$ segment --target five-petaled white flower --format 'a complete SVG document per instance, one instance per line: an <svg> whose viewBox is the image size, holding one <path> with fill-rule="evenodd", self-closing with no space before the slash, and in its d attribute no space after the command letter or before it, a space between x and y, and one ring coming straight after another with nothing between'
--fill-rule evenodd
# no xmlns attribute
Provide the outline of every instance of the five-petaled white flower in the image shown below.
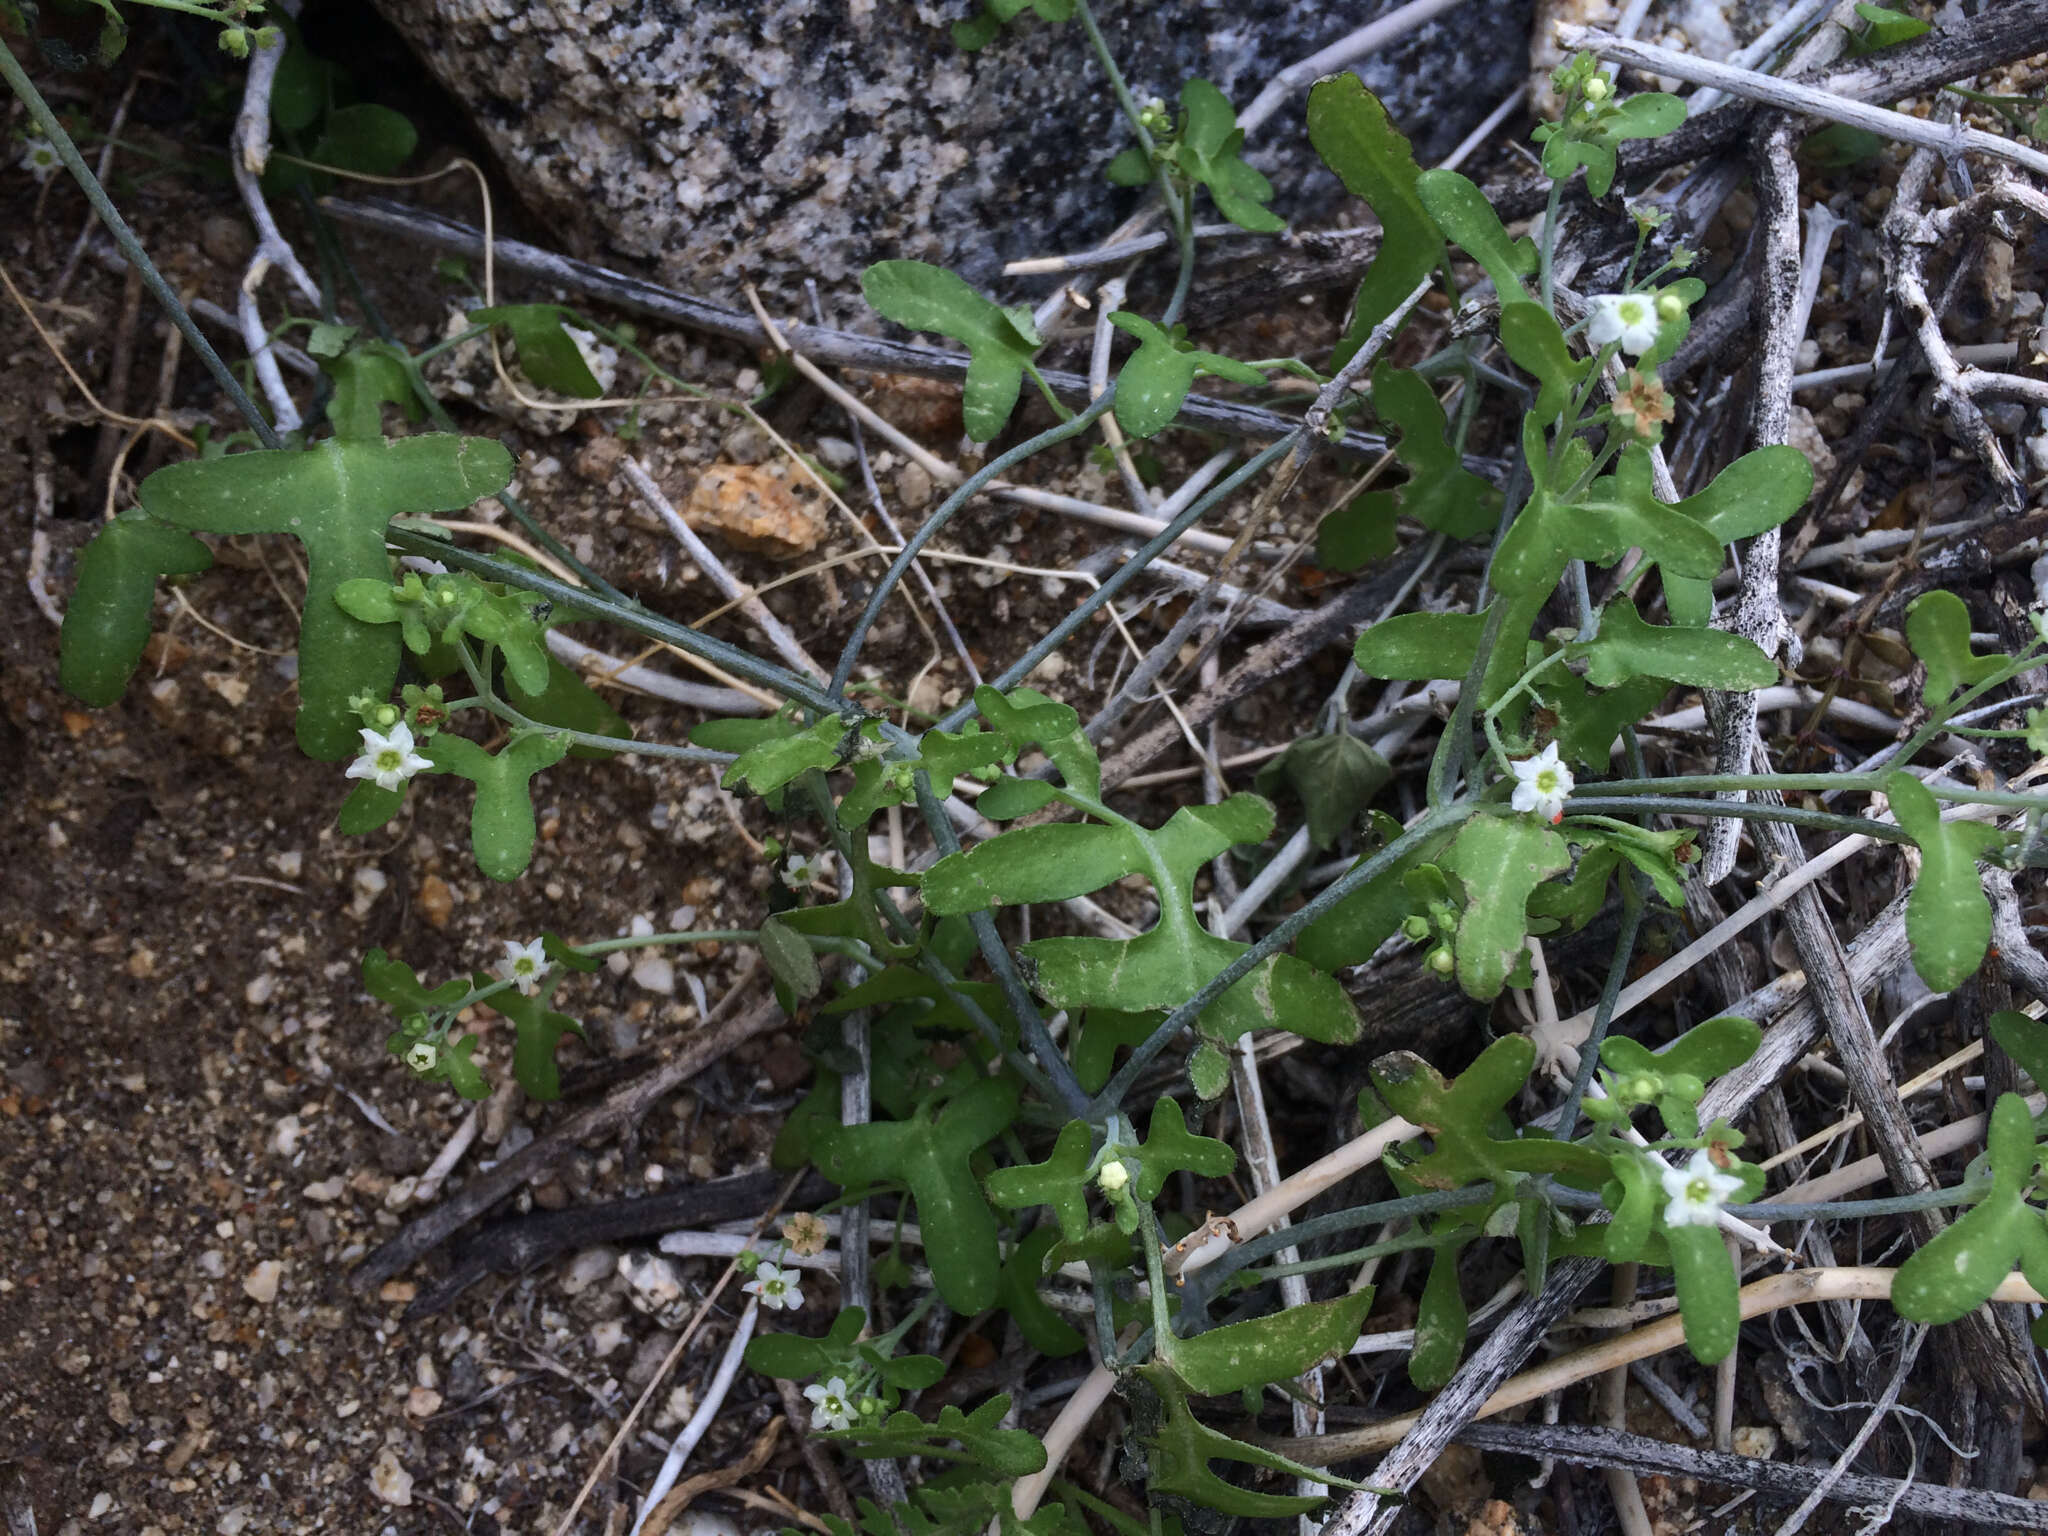
<svg viewBox="0 0 2048 1536"><path fill-rule="evenodd" d="M363 751L346 769L346 777L372 780L380 789L397 790L414 775L433 767L431 760L418 754L410 727L401 720L385 735L367 727L360 729Z"/></svg>
<svg viewBox="0 0 2048 1536"><path fill-rule="evenodd" d="M1683 1167L1662 1167L1660 1175L1665 1194L1670 1197L1664 1215L1666 1227L1715 1224L1722 1204L1743 1187L1740 1179L1717 1168L1707 1150L1699 1149Z"/></svg>
<svg viewBox="0 0 2048 1536"><path fill-rule="evenodd" d="M847 1385L843 1378L835 1376L822 1385L814 1384L804 1389L804 1395L813 1405L811 1427L815 1430L846 1430L856 1415L856 1411L850 1399Z"/></svg>
<svg viewBox="0 0 2048 1536"><path fill-rule="evenodd" d="M26 141L23 154L19 163L25 169L39 182L45 182L61 167L61 160L54 146L46 138L32 137Z"/></svg>
<svg viewBox="0 0 2048 1536"><path fill-rule="evenodd" d="M1562 819L1564 803L1574 789L1574 779L1569 770L1560 762L1557 745L1553 742L1537 755L1514 761L1512 766L1517 782L1512 798L1512 808L1519 812L1534 812L1543 819L1554 824Z"/></svg>
<svg viewBox="0 0 2048 1536"><path fill-rule="evenodd" d="M543 940L537 938L524 945L509 939L503 941L505 956L497 965L497 972L501 979L511 982L525 996L535 995L541 980L552 970L552 964L544 955Z"/></svg>
<svg viewBox="0 0 2048 1536"><path fill-rule="evenodd" d="M438 1061L438 1051L435 1045L426 1041L417 1041L406 1051L405 1060L408 1066L417 1073L422 1074L433 1071Z"/></svg>
<svg viewBox="0 0 2048 1536"><path fill-rule="evenodd" d="M1590 299L1590 317L1587 334L1593 345L1602 347L1618 342L1621 351L1632 356L1639 355L1655 345L1660 327L1657 305L1651 296L1639 294L1607 294Z"/></svg>
<svg viewBox="0 0 2048 1536"><path fill-rule="evenodd" d="M806 855L793 852L784 862L782 872L784 883L793 890L807 889L819 877L823 860L821 854Z"/></svg>
<svg viewBox="0 0 2048 1536"><path fill-rule="evenodd" d="M799 1284L800 1276L794 1268L783 1268L769 1262L762 1262L757 1267L754 1278L742 1286L742 1291L756 1295L764 1308L771 1310L781 1309L795 1311L803 1305Z"/></svg>

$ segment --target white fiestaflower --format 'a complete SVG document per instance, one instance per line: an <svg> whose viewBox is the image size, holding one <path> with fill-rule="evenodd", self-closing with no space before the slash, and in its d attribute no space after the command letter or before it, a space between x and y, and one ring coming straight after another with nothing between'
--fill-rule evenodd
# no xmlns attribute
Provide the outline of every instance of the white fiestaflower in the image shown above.
<svg viewBox="0 0 2048 1536"><path fill-rule="evenodd" d="M1512 762L1512 767L1517 781L1512 798L1512 808L1518 812L1533 813L1554 824L1562 819L1564 805L1574 788L1573 776L1560 760L1557 745L1553 742L1539 754Z"/></svg>

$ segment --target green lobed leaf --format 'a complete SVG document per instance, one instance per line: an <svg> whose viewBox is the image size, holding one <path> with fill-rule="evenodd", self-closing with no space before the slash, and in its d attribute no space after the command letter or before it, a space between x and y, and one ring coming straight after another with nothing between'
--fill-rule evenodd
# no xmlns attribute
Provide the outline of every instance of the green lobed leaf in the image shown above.
<svg viewBox="0 0 2048 1536"><path fill-rule="evenodd" d="M1556 319L1538 303L1522 298L1507 299L1505 294L1498 323L1502 345L1514 362L1539 382L1538 396L1530 410L1530 419L1545 427L1561 421L1593 365L1595 359L1574 357Z"/></svg>
<svg viewBox="0 0 2048 1536"><path fill-rule="evenodd" d="M370 949L363 957L360 972L365 989L373 996L393 1007L399 1014L430 1013L448 1008L466 999L472 989L467 978L454 978L429 991L420 983L412 967L404 962L391 958L382 947Z"/></svg>
<svg viewBox="0 0 2048 1536"><path fill-rule="evenodd" d="M1362 632L1354 648L1354 661L1366 676L1394 680L1423 681L1462 678L1470 671L1485 624L1485 613L1404 613L1380 620Z"/></svg>
<svg viewBox="0 0 2048 1536"><path fill-rule="evenodd" d="M969 1163L973 1152L1006 1130L1017 1114L1019 1089L1011 1078L979 1078L942 1108L925 1105L908 1121L876 1122L824 1132L815 1137L816 1164L827 1177L846 1187L897 1181L907 1186L917 1206L936 1289L955 1311L971 1315L995 1304L1001 1266L995 1217Z"/></svg>
<svg viewBox="0 0 2048 1536"><path fill-rule="evenodd" d="M1382 227L1381 244L1357 290L1347 331L1332 354L1331 368L1342 368L1372 332L1445 257L1443 237L1415 189L1420 173L1409 142L1392 123L1382 103L1354 73L1346 72L1324 77L1311 87L1307 110L1308 132L1315 150L1352 195L1365 199Z"/></svg>
<svg viewBox="0 0 2048 1536"><path fill-rule="evenodd" d="M1068 1241L1079 1241L1088 1229L1087 1173L1093 1154L1093 1136L1087 1121L1073 1120L1063 1126L1048 1157L1041 1163L1000 1168L990 1173L983 1184L990 1201L1006 1211L1044 1205L1054 1210L1061 1235Z"/></svg>
<svg viewBox="0 0 2048 1536"><path fill-rule="evenodd" d="M1468 996L1484 1001L1497 997L1526 952L1527 906L1530 895L1542 881L1571 865L1565 839L1531 817L1480 815L1466 822L1453 843L1448 859L1466 888L1467 900L1454 943L1459 983Z"/></svg>
<svg viewBox="0 0 2048 1536"><path fill-rule="evenodd" d="M1598 630L1593 640L1570 643L1567 654L1586 663L1586 680L1599 687L1615 688L1642 676L1695 687L1741 692L1767 687L1778 680L1778 666L1752 641L1726 631L1678 626L1655 626L1642 619L1627 596L1617 596L1601 610Z"/></svg>
<svg viewBox="0 0 2048 1536"><path fill-rule="evenodd" d="M1041 809L1057 796L1057 787L1046 781L1013 776L1005 776L996 780L974 802L975 808L981 815L992 821L1015 820L1032 814Z"/></svg>
<svg viewBox="0 0 2048 1536"><path fill-rule="evenodd" d="M1051 1359L1067 1358L1086 1349L1086 1339L1046 1302L1040 1290L1044 1261L1063 1234L1053 1226L1039 1226L1019 1241L1002 1267L999 1304L1008 1312L1028 1346Z"/></svg>
<svg viewBox="0 0 2048 1536"><path fill-rule="evenodd" d="M1811 493L1813 477L1811 462L1797 448L1772 444L1749 452L1724 468L1705 489L1676 503L1677 510L1701 523L1724 546L1780 526L1799 510ZM1704 627L1711 619L1713 603L1710 579L1679 576L1668 570L1663 575L1667 606L1675 623Z"/></svg>
<svg viewBox="0 0 2048 1536"><path fill-rule="evenodd" d="M970 437L983 443L995 437L1009 420L1021 389L1023 371L1042 341L1027 321L990 301L953 272L919 261L897 260L874 264L863 273L862 288L869 304L881 315L910 329L947 335L969 347L970 359L963 399L964 420Z"/></svg>
<svg viewBox="0 0 2048 1536"><path fill-rule="evenodd" d="M422 743L420 751L434 763L436 771L467 779L476 787L470 825L472 852L482 873L500 882L514 880L529 864L537 831L530 795L530 781L536 773L561 761L568 751L566 737L534 731L517 736L495 755L464 737L444 731Z"/></svg>
<svg viewBox="0 0 2048 1536"><path fill-rule="evenodd" d="M1971 649L1969 612L1964 600L1951 591L1937 589L1918 596L1907 608L1905 630L1908 645L1927 670L1923 699L1931 711L1945 706L1958 689L1978 684L2005 666L2008 659L2001 655L1977 655Z"/></svg>
<svg viewBox="0 0 2048 1536"><path fill-rule="evenodd" d="M1297 939L1298 952L1309 964L1327 972L1365 963L1418 907L1404 882L1409 873L1440 855L1451 839L1449 832L1420 843L1379 876L1346 897L1309 925ZM1379 813L1372 813L1382 844L1400 835L1400 824ZM1372 854L1361 854L1361 862Z"/></svg>
<svg viewBox="0 0 2048 1536"><path fill-rule="evenodd" d="M1565 180L1580 164L1586 168L1587 191L1595 198L1604 197L1611 187L1616 170L1615 147L1623 141L1659 137L1684 124L1687 108L1681 99L1661 92L1646 92L1622 100L1601 114L1597 120L1571 132L1556 132L1545 143L1542 159L1544 172L1555 180Z"/></svg>
<svg viewBox="0 0 2048 1536"><path fill-rule="evenodd" d="M1614 562L1635 547L1670 573L1709 580L1719 572L1723 559L1720 541L1697 521L1654 496L1648 446L1635 442L1624 450L1613 472L1596 480L1584 495L1568 503L1539 488L1532 495L1498 546L1491 570L1493 580L1504 591L1532 598L1549 597L1570 558L1601 564Z"/></svg>
<svg viewBox="0 0 2048 1536"><path fill-rule="evenodd" d="M1318 527L1315 566L1326 571L1350 572L1393 553L1398 544L1397 516L1398 499L1393 492L1364 490L1327 515Z"/></svg>
<svg viewBox="0 0 2048 1536"><path fill-rule="evenodd" d="M1178 1101L1164 1096L1155 1103L1141 1151L1142 1169L1133 1187L1137 1200L1148 1204L1158 1198L1171 1174L1186 1171L1208 1178L1223 1178L1235 1171L1238 1156L1226 1142L1188 1132Z"/></svg>
<svg viewBox="0 0 2048 1536"><path fill-rule="evenodd" d="M838 763L851 733L846 719L831 715L794 734L783 734L772 721L745 722L750 729L760 729L760 739L744 749L727 769L720 783L724 788L744 790L761 796L773 792L814 769L829 769ZM733 721L723 723L736 727L743 722ZM710 740L698 744L715 745Z"/></svg>
<svg viewBox="0 0 2048 1536"><path fill-rule="evenodd" d="M968 1414L952 1403L943 1407L930 1424L906 1411L896 1411L877 1427L863 1422L846 1431L826 1432L822 1435L855 1457L863 1458L921 1456L937 1460L972 1461L1005 1478L1025 1477L1044 1469L1047 1457L1043 1444L1028 1431L1001 1428L1012 1404L1007 1393L991 1397Z"/></svg>
<svg viewBox="0 0 2048 1536"><path fill-rule="evenodd" d="M1446 438L1447 420L1433 391L1421 376L1383 362L1374 370L1372 404L1383 423L1399 431L1393 450L1411 477L1398 491L1401 510L1432 530L1460 540L1492 533L1500 516L1500 494L1482 478L1466 469L1458 452Z"/></svg>
<svg viewBox="0 0 2048 1536"><path fill-rule="evenodd" d="M1138 1437L1146 1447L1150 1492L1181 1498L1198 1508L1240 1518L1287 1519L1314 1511L1325 1501L1321 1498L1259 1492L1222 1479L1208 1463L1221 1458L1292 1475L1304 1475L1327 1482L1330 1474L1301 1467L1276 1453L1232 1439L1200 1423L1186 1403L1186 1390L1163 1363L1140 1367L1136 1374L1154 1395L1153 1403L1140 1402Z"/></svg>
<svg viewBox="0 0 2048 1536"><path fill-rule="evenodd" d="M2037 1087L2048 1086L2048 1025L2016 1010L2007 1009L1996 1012L1988 1022L1987 1029L1994 1040L2033 1080Z"/></svg>
<svg viewBox="0 0 2048 1536"><path fill-rule="evenodd" d="M1562 755L1577 766L1599 773L1609 772L1614 742L1624 728L1643 719L1671 689L1667 681L1654 675L1632 678L1605 692L1590 691L1571 671L1559 669L1545 675L1538 684L1543 699L1557 716L1554 737Z"/></svg>
<svg viewBox="0 0 2048 1536"><path fill-rule="evenodd" d="M119 701L147 643L158 578L163 576L196 574L211 568L212 554L201 541L134 508L103 524L78 557L76 586L65 612L60 635L59 681L65 690L88 704L105 707Z"/></svg>
<svg viewBox="0 0 2048 1536"><path fill-rule="evenodd" d="M1374 798L1392 781L1392 769L1372 747L1346 732L1299 738L1258 771L1255 782L1259 792L1270 795L1285 786L1302 806L1312 844L1326 851L1345 835Z"/></svg>
<svg viewBox="0 0 2048 1536"><path fill-rule="evenodd" d="M306 450L264 450L169 466L150 475L140 486L139 499L150 516L181 528L227 534L289 533L303 542L308 559L308 586L300 630L298 742L309 757L332 762L357 750L359 722L349 702L359 692L388 697L398 672L400 636L387 626L366 625L342 611L334 599L341 582L359 578L391 579L384 539L390 519L401 514L460 510L503 489L511 480L512 458L503 445L488 439L431 434L401 439L331 440Z"/></svg>
<svg viewBox="0 0 2048 1536"><path fill-rule="evenodd" d="M1207 80L1192 78L1183 85L1180 95L1185 124L1181 140L1174 150L1191 179L1206 185L1220 214L1240 227L1252 232L1273 233L1284 229L1286 223L1264 206L1274 193L1268 178L1239 158L1245 135L1236 126L1236 114L1224 94Z"/></svg>
<svg viewBox="0 0 2048 1536"><path fill-rule="evenodd" d="M539 724L623 740L632 738L631 726L606 700L589 686L580 673L551 655L547 657L547 687L539 693L528 693L513 676L504 678L506 700L514 709ZM578 745L571 748L572 756L600 758L612 755L598 748Z"/></svg>
<svg viewBox="0 0 2048 1536"><path fill-rule="evenodd" d="M561 1096L555 1058L558 1041L564 1033L585 1034L580 1023L572 1017L550 1009L542 995L527 996L512 988L493 997L490 1005L515 1025L514 1076L528 1096L537 1101L551 1101ZM472 985L480 988L498 978L487 976L472 977Z"/></svg>
<svg viewBox="0 0 2048 1536"><path fill-rule="evenodd" d="M1172 423L1198 374L1208 374L1246 385L1264 384L1264 375L1254 367L1223 355L1186 346L1184 327L1176 326L1171 334L1144 318L1122 311L1110 315L1111 323L1141 341L1140 347L1124 364L1118 375L1114 413L1120 427L1135 437L1150 437Z"/></svg>
<svg viewBox="0 0 2048 1536"><path fill-rule="evenodd" d="M1921 849L1921 869L1907 901L1906 926L1914 969L1935 992L1952 992L1977 971L1991 942L1992 911L1976 863L2003 843L1997 828L1966 820L1942 820L1937 799L1912 775L1900 770L1887 777L1886 792L1899 825Z"/></svg>
<svg viewBox="0 0 2048 1536"><path fill-rule="evenodd" d="M332 381L333 391L327 406L327 415L339 438L366 440L382 437L382 405L388 402L399 406L408 421L417 423L424 417L424 408L415 391L410 373L388 344L377 342L355 346L333 357L321 359L321 367Z"/></svg>

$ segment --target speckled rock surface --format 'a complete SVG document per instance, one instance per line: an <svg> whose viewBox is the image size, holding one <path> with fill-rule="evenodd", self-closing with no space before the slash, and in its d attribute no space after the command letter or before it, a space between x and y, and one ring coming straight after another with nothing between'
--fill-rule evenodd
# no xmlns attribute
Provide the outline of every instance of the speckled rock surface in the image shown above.
<svg viewBox="0 0 2048 1536"><path fill-rule="evenodd" d="M670 282L728 297L746 280L789 294L807 274L838 285L876 258L915 257L948 264L983 283L1010 257L1076 247L1111 230L1136 196L1106 186L1101 167L1128 140L1078 26L1022 21L978 56L956 49L947 29L977 7L964 0L377 0L486 133L528 202L578 254L649 259ZM1106 0L1099 8L1106 36L1138 94L1174 97L1182 80L1201 74L1244 107L1274 73L1391 9L1397 0L1308 5L1292 0ZM1447 150L1524 76L1532 0L1474 0L1359 67L1427 159ZM1338 192L1314 159L1296 111L1279 113L1259 134L1248 157L1281 187L1281 212L1310 218Z"/></svg>

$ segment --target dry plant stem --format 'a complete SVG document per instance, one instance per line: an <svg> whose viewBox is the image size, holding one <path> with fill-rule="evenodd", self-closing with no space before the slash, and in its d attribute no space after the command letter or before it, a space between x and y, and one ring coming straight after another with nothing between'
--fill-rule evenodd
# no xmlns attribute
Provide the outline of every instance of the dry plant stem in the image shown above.
<svg viewBox="0 0 2048 1536"><path fill-rule="evenodd" d="M1605 1480L1624 1536L1652 1536L1653 1528L1634 1474L1626 1468L1607 1468ZM1599 1410L1603 1422L1609 1429L1624 1430L1627 1426L1627 1390L1630 1369L1626 1364L1613 1367L1600 1379ZM1634 1300L1638 1277L1637 1263L1616 1264L1612 1279L1611 1296L1615 1306L1625 1306Z"/></svg>
<svg viewBox="0 0 2048 1536"><path fill-rule="evenodd" d="M437 1196L443 1183L472 1145L478 1133L480 1119L479 1106L472 1105L442 1150L419 1177L413 1193L414 1202L421 1204L428 1203Z"/></svg>
<svg viewBox="0 0 2048 1536"><path fill-rule="evenodd" d="M631 1531L637 1536L676 1483L687 1460L718 1415L741 1364L744 1350L759 1320L759 1299L748 1299L725 1350L692 1415L674 1439L662 1465L643 1498L640 1513Z"/></svg>
<svg viewBox="0 0 2048 1536"><path fill-rule="evenodd" d="M694 1033L675 1057L640 1077L615 1087L596 1103L569 1116L521 1150L468 1181L463 1188L372 1252L350 1275L350 1285L359 1291L371 1290L441 1244L468 1222L509 1196L535 1174L555 1166L580 1143L633 1122L666 1095L742 1043L781 1026L787 1019L771 997L736 1017L720 1017L719 1009ZM751 956L745 975L728 998L735 1001L759 961Z"/></svg>
<svg viewBox="0 0 2048 1536"><path fill-rule="evenodd" d="M1951 124L1945 126L1872 105L1836 93L1618 37L1591 27L1567 24L1558 26L1558 42L1568 51L1587 50L1606 60L1700 86L1712 86L1741 98L1785 111L1859 128L1891 140L1954 155L1973 151L2011 162L2037 174L2048 174L2048 156L2002 136Z"/></svg>
<svg viewBox="0 0 2048 1536"><path fill-rule="evenodd" d="M1575 1465L1622 1466L1636 1473L1757 1489L1782 1502L1805 1495L1826 1476L1822 1469L1751 1457L1700 1451L1641 1435L1594 1427L1474 1424L1459 1432L1456 1441L1482 1451L1530 1457L1554 1457ZM1953 1523L1975 1523L2001 1529L2048 1530L2048 1503L2014 1496L1848 1473L1832 1482L1828 1498L1845 1504L1885 1508Z"/></svg>
<svg viewBox="0 0 2048 1536"><path fill-rule="evenodd" d="M738 1270L736 1260L723 1269L688 1324L650 1380L599 1457L559 1524L554 1528L553 1536L569 1536L581 1509L658 1388L662 1385L709 1315L718 1298ZM791 1176L782 1195L778 1195L762 1214L754 1231L757 1238L782 1210L787 1190L795 1185L801 1174Z"/></svg>
<svg viewBox="0 0 2048 1536"><path fill-rule="evenodd" d="M668 501L665 494L637 460L629 456L621 461L623 472L641 502L654 512L719 591L738 605L742 613L761 630L775 650L788 664L822 684L829 676L788 629L749 588L735 578Z"/></svg>
<svg viewBox="0 0 2048 1536"><path fill-rule="evenodd" d="M97 178L103 185L109 176L118 144L121 140L135 93L143 78L142 71L132 75L110 120L94 170ZM45 300L53 306L62 303L79 265L88 250L97 220L89 215L75 239L66 260Z"/></svg>
<svg viewBox="0 0 2048 1536"><path fill-rule="evenodd" d="M238 288L237 310L240 333L280 432L296 431L303 423L279 369L254 292L272 266L283 272L301 296L317 309L321 301L319 289L279 230L258 182L269 153L270 98L276 74L287 49L282 34L268 47L257 47L251 52L241 106L234 129L231 165L236 187L257 234L257 243Z"/></svg>
<svg viewBox="0 0 2048 1536"><path fill-rule="evenodd" d="M700 1494L716 1490L728 1490L741 1481L757 1474L770 1458L786 1424L802 1420L785 1417L771 1420L744 1456L721 1468L694 1476L669 1491L644 1518L639 1528L640 1536L665 1536ZM794 1395L794 1383L778 1382L787 1395ZM824 1485L829 1499L834 1483ZM838 1490L842 1503L845 1497L843 1487ZM808 1444L807 1438L800 1436L800 1444Z"/></svg>
<svg viewBox="0 0 2048 1536"><path fill-rule="evenodd" d="M2026 931L2012 872L1994 866L1985 868L1983 875L1984 885L1993 905L1993 942L2006 970L2008 980L2043 1004L2048 1006L2048 959Z"/></svg>
<svg viewBox="0 0 2048 1536"><path fill-rule="evenodd" d="M1507 1381L1466 1416L1485 1418L1538 1399L1635 1360L1648 1358L1683 1345L1683 1318L1673 1314L1611 1339L1562 1355ZM1834 1301L1889 1301L1895 1269L1877 1267L1845 1267L1828 1270L1803 1269L1773 1275L1746 1285L1739 1292L1741 1315L1746 1320L1791 1306ZM1301 1443L1262 1436L1259 1440L1308 1465L1331 1465L1393 1448L1436 1408L1435 1402L1423 1412ZM2016 1273L2003 1281L1990 1299L1999 1303L2038 1302L2045 1300ZM1585 1266L1588 1278L1601 1267L1598 1261L1575 1259L1555 1268L1541 1301L1549 1298L1565 1270ZM1382 1485L1391 1480L1387 1461L1372 1474ZM1335 1522L1325 1527L1325 1536L1341 1536ZM1343 1536L1361 1527L1342 1527Z"/></svg>
<svg viewBox="0 0 2048 1536"><path fill-rule="evenodd" d="M499 270L521 272L655 318L758 348L773 344L761 322L751 314L704 301L646 281L515 241L493 240L492 249ZM964 379L968 360L958 353L815 326L790 325L783 332L789 346L819 364L955 380ZM484 240L478 230L420 209L377 199L358 201L325 198L319 206L339 220L391 233L439 248L481 255ZM1181 425L1260 442L1278 441L1299 424L1282 414L1191 392L1181 409ZM1041 371L1054 395L1070 406L1085 407L1091 398L1086 377L1058 370ZM1388 448L1383 436L1352 431L1330 446L1335 452L1358 458L1376 457ZM1478 472L1499 474L1500 466L1475 457L1467 461Z"/></svg>
<svg viewBox="0 0 2048 1536"><path fill-rule="evenodd" d="M758 698L754 692L691 683L602 652L552 628L546 633L549 650L560 660L579 671L592 685L614 684L719 716L772 713L777 701Z"/></svg>
<svg viewBox="0 0 2048 1536"><path fill-rule="evenodd" d="M1801 299L1797 166L1793 158L1793 123L1777 116L1762 137L1752 163L1763 230L1760 284L1764 339L1759 355L1749 428L1752 442L1758 446L1784 444L1789 429L1790 383L1806 321ZM1742 586L1728 627L1776 659L1788 630L1779 599L1780 532L1774 527L1751 539L1742 555ZM1716 762L1723 772L1740 771L1747 764L1758 729L1755 693L1710 694L1706 700L1711 719L1718 713ZM1742 824L1730 816L1710 821L1703 839L1702 879L1713 886L1733 871ZM1723 801L1746 799L1742 791L1716 796Z"/></svg>
<svg viewBox="0 0 2048 1536"><path fill-rule="evenodd" d="M1817 1484L1778 1528L1775 1536L1796 1536L1810 1516L1827 1497L1830 1489L1848 1470L1885 1416L1891 1411L1928 1331L1925 1326L1911 1328L1891 1379L1862 1425Z"/></svg>

